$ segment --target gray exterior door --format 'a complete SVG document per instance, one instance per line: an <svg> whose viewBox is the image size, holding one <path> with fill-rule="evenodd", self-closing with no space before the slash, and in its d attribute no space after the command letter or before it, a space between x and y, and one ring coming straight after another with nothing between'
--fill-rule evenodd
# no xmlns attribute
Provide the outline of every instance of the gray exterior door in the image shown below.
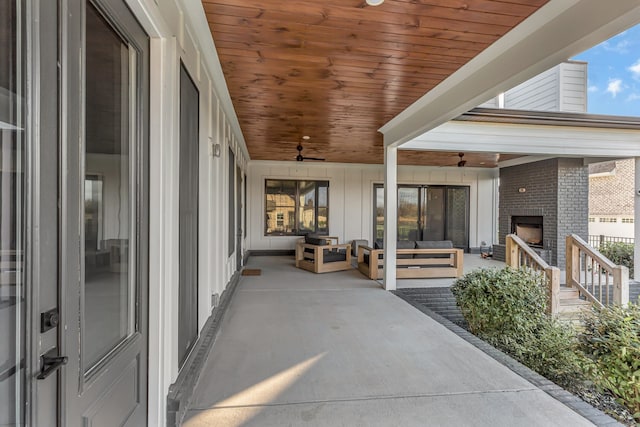
<svg viewBox="0 0 640 427"><path fill-rule="evenodd" d="M237 230L236 253L236 268L239 272L242 267L243 256L242 251L243 228L242 213L243 208L242 203L242 174L240 168L236 166L236 224Z"/></svg>
<svg viewBox="0 0 640 427"><path fill-rule="evenodd" d="M66 426L139 426L147 424L147 404L148 190L148 63L149 39L122 0L69 0L62 3L60 77L60 194L59 269L61 304L60 353L69 359L60 371L59 424Z"/></svg>

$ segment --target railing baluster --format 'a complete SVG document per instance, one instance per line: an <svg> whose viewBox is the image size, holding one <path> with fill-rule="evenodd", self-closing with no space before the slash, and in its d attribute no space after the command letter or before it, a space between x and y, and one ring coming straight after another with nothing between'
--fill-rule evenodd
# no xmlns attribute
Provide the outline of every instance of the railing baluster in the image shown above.
<svg viewBox="0 0 640 427"><path fill-rule="evenodd" d="M607 271L606 274L605 278L606 284L606 304L609 305L610 303L610 299L609 295L610 289L609 284L610 286L610 275Z"/></svg>
<svg viewBox="0 0 640 427"><path fill-rule="evenodd" d="M595 265L595 261L590 255L589 260L590 258L591 274L592 294L596 295L595 282L595 273L594 269Z"/></svg>
<svg viewBox="0 0 640 427"><path fill-rule="evenodd" d="M598 264L597 262L598 274L598 285L600 298L599 299L602 303L603 299L603 295L602 278L602 267L599 262Z"/></svg>

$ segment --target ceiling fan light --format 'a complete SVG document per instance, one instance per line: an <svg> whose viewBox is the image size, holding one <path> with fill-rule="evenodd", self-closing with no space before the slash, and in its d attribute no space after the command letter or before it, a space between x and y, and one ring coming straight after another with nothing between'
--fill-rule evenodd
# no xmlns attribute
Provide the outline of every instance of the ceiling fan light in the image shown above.
<svg viewBox="0 0 640 427"><path fill-rule="evenodd" d="M385 1L383 0L366 0L366 3L370 6L376 6L380 5Z"/></svg>

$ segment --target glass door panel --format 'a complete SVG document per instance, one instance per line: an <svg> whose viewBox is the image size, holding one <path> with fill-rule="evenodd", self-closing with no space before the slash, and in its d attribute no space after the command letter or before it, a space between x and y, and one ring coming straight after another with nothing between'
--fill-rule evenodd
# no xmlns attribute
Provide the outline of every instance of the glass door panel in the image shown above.
<svg viewBox="0 0 640 427"><path fill-rule="evenodd" d="M446 198L446 238L453 242L454 247L461 248L468 250L469 230L469 187L448 187Z"/></svg>
<svg viewBox="0 0 640 427"><path fill-rule="evenodd" d="M24 209L24 161L25 155L23 62L22 55L24 51L21 27L22 22L20 5L24 2L8 0L0 3L0 96L0 344L0 408L0 425L22 425L24 421L25 314L24 249L25 214Z"/></svg>
<svg viewBox="0 0 640 427"><path fill-rule="evenodd" d="M415 187L399 187L398 192L398 240L419 240L419 193L420 189Z"/></svg>
<svg viewBox="0 0 640 427"><path fill-rule="evenodd" d="M423 217L422 240L435 241L445 240L445 187L428 187L423 189Z"/></svg>
<svg viewBox="0 0 640 427"><path fill-rule="evenodd" d="M135 281L129 254L134 253L135 217L131 179L132 174L131 137L134 131L130 125L130 105L133 88L131 52L128 46L89 2L86 11L86 121L84 203L84 328L82 332L83 362L85 372L95 365L134 331L134 302Z"/></svg>

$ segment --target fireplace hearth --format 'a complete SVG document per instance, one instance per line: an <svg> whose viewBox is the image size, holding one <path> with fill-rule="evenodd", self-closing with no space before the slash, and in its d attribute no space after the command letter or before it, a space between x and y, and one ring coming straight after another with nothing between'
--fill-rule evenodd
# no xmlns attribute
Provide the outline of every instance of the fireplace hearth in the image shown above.
<svg viewBox="0 0 640 427"><path fill-rule="evenodd" d="M512 226L512 233L515 234L531 247L538 248L543 248L543 216L512 216L511 222Z"/></svg>

